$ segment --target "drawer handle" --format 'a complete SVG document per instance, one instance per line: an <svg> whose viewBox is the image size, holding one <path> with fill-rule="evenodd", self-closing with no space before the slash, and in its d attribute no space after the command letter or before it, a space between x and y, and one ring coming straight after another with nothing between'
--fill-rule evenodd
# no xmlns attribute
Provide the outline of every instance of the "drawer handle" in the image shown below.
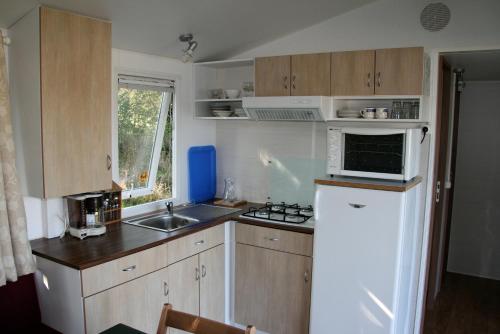
<svg viewBox="0 0 500 334"><path fill-rule="evenodd" d="M201 240L194 243L196 245L200 245L204 243L204 240Z"/></svg>
<svg viewBox="0 0 500 334"><path fill-rule="evenodd" d="M279 238L266 238L270 241L279 241Z"/></svg>
<svg viewBox="0 0 500 334"><path fill-rule="evenodd" d="M168 296L169 294L169 289L168 284L167 282L163 282L164 284L164 296Z"/></svg>
<svg viewBox="0 0 500 334"><path fill-rule="evenodd" d="M132 271L136 269L136 265L132 265L132 266L122 269L122 271L127 272Z"/></svg>
<svg viewBox="0 0 500 334"><path fill-rule="evenodd" d="M358 209L366 207L366 205L353 203L349 203L350 206L354 208Z"/></svg>

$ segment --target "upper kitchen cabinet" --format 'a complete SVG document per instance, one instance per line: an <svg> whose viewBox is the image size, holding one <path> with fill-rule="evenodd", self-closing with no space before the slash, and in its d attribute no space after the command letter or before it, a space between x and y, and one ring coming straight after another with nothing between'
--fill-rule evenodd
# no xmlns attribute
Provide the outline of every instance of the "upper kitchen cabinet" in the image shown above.
<svg viewBox="0 0 500 334"><path fill-rule="evenodd" d="M24 192L29 195L44 198L55 197L110 188L112 183L111 170L111 23L58 10L41 7L33 10L14 25L10 31L13 41L10 52L12 61L11 72L11 91L18 152L18 165Z"/></svg>
<svg viewBox="0 0 500 334"><path fill-rule="evenodd" d="M423 48L419 47L409 48L386 49L359 51L335 52L332 55L332 69L331 74L332 87L331 94L334 96L359 96L382 95L394 96L403 95L422 95L423 67Z"/></svg>
<svg viewBox="0 0 500 334"><path fill-rule="evenodd" d="M375 95L422 95L423 69L423 47L414 47L412 48L382 49L376 50L375 55Z"/></svg>
<svg viewBox="0 0 500 334"><path fill-rule="evenodd" d="M255 59L255 96L317 96L330 94L330 53L323 53L321 54L310 54L287 56L264 57Z"/></svg>
<svg viewBox="0 0 500 334"><path fill-rule="evenodd" d="M291 56L291 96L326 96L330 95L330 65L331 53L320 53L316 54L295 55Z"/></svg>
<svg viewBox="0 0 500 334"><path fill-rule="evenodd" d="M358 95L362 96L374 94L374 81L375 53L374 49L365 51L356 51L336 52L332 53L331 62L331 95L336 96L354 96Z"/></svg>
<svg viewBox="0 0 500 334"><path fill-rule="evenodd" d="M290 56L276 56L274 57L264 57L255 59L255 96L290 96L290 76L291 60Z"/></svg>

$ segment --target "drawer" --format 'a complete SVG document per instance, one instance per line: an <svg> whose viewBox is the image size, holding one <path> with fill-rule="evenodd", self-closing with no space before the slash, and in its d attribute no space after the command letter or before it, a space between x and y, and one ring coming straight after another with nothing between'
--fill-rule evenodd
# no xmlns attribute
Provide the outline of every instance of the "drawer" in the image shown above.
<svg viewBox="0 0 500 334"><path fill-rule="evenodd" d="M236 223L236 242L257 246L280 251L308 256L312 256L313 250L313 235L276 229L245 224L241 223Z"/></svg>
<svg viewBox="0 0 500 334"><path fill-rule="evenodd" d="M221 224L195 233L169 242L167 244L168 249L167 254L167 259L168 265L204 251L208 249L224 243L225 235L225 224Z"/></svg>
<svg viewBox="0 0 500 334"><path fill-rule="evenodd" d="M86 269L82 270L82 289L84 297L88 296L128 281L144 275L167 266L167 244L158 246L111 261Z"/></svg>

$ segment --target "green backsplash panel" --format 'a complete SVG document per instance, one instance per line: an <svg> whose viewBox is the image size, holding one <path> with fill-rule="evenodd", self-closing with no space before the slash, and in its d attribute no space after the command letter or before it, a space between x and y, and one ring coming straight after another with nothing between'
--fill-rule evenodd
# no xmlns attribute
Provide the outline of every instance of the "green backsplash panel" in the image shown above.
<svg viewBox="0 0 500 334"><path fill-rule="evenodd" d="M302 205L306 205L313 204L315 187L314 183L314 179L325 176L326 166L326 161L318 159L281 158L280 158L273 158L270 166L270 193L271 201L276 202L298 203Z"/></svg>

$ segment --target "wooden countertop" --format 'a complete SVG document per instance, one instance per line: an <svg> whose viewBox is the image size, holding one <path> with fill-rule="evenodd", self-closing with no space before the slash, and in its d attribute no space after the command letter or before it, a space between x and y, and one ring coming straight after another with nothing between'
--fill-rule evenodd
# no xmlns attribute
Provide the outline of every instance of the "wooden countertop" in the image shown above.
<svg viewBox="0 0 500 334"><path fill-rule="evenodd" d="M82 240L73 237L67 234L62 238L54 238L50 239L44 238L36 239L31 241L32 253L36 255L78 270L84 269L134 253L163 244L170 241L232 220L242 223L312 234L315 230L297 225L285 225L256 221L238 217L250 207L258 207L264 204L250 203L239 207L240 211L213 220L205 223L199 224L169 233L123 223L108 224L106 234L98 237L92 237Z"/></svg>
<svg viewBox="0 0 500 334"><path fill-rule="evenodd" d="M408 182L398 181L376 179L360 178L337 176L331 177L333 178L317 179L315 180L315 184L324 185L355 188L377 190L397 192L405 192L416 186L421 183L422 179L419 175Z"/></svg>

